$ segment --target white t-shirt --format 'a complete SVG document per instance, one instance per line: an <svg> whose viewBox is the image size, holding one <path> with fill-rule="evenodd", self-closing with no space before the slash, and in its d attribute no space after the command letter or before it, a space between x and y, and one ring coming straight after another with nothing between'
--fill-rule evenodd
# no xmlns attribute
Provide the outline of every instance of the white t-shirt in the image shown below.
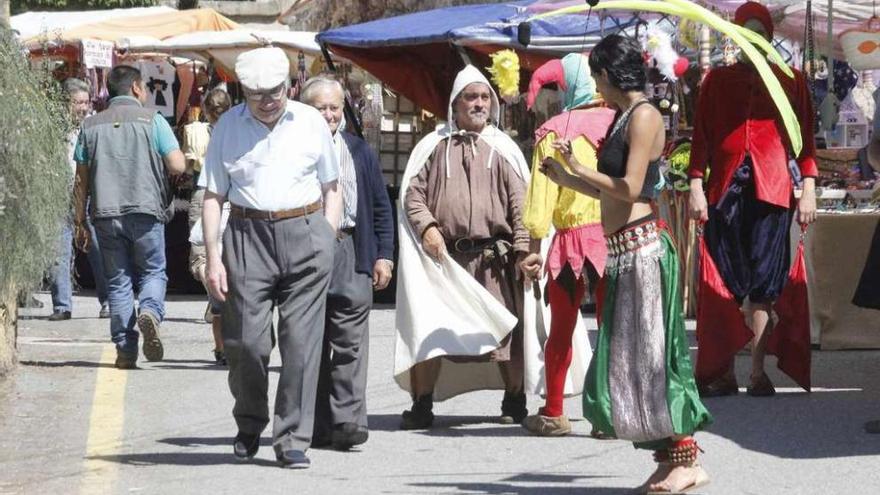
<svg viewBox="0 0 880 495"><path fill-rule="evenodd" d="M322 196L322 184L338 180L339 168L329 127L319 112L314 107L288 100L286 110L272 130L252 116L246 104L237 105L225 113L216 124L209 144L204 166L198 185L216 194L223 195L234 205L266 211L277 211L303 207L320 200Z"/></svg>

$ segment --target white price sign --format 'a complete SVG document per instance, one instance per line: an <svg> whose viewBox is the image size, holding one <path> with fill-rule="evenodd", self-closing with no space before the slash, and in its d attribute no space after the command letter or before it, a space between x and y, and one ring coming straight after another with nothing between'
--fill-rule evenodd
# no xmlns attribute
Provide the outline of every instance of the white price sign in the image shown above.
<svg viewBox="0 0 880 495"><path fill-rule="evenodd" d="M112 62L114 45L113 42L88 39L82 40L82 62L88 68L107 68L112 67Z"/></svg>

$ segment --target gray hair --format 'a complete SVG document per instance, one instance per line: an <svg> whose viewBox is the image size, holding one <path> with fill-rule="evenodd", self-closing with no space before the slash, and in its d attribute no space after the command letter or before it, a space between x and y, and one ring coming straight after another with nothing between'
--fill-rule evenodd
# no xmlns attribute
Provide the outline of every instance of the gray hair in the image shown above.
<svg viewBox="0 0 880 495"><path fill-rule="evenodd" d="M90 89L89 85L84 81L80 79L71 77L64 80L62 84L63 90L69 95L79 92L84 92L88 94Z"/></svg>
<svg viewBox="0 0 880 495"><path fill-rule="evenodd" d="M317 75L307 80L302 87L300 94L300 99L303 103L310 104L313 102L316 92L321 89L333 87L339 90L343 100L345 99L345 89L341 82L331 76Z"/></svg>

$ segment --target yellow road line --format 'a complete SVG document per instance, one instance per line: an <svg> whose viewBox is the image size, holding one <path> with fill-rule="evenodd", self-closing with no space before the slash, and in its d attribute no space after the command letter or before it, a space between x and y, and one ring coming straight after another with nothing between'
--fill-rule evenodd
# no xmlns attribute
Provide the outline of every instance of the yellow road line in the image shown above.
<svg viewBox="0 0 880 495"><path fill-rule="evenodd" d="M116 350L114 345L104 345L100 360L102 366L98 368L90 417L83 476L80 487L80 494L109 493L113 491L119 463L106 458L117 454L123 437L125 395L127 376L127 371L114 369Z"/></svg>

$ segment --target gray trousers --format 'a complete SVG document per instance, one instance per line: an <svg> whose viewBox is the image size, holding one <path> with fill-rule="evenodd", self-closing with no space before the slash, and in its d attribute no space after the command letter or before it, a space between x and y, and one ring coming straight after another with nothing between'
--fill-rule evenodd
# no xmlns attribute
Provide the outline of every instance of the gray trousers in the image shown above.
<svg viewBox="0 0 880 495"><path fill-rule="evenodd" d="M268 399L268 366L273 343L272 327L273 309L277 306L279 314L277 337L282 363L274 409L273 442L276 452L294 449L305 451L311 443L327 293L333 259L334 233L320 211L307 216L275 221L231 218L223 237L223 256L229 287L222 320L224 344L229 363L229 385L235 401L233 412L239 431L250 434L260 434L269 422Z"/></svg>
<svg viewBox="0 0 880 495"><path fill-rule="evenodd" d="M319 440L328 440L333 426L340 423L355 423L367 427L367 414L365 396L367 381L369 315L372 304L372 276L355 271L355 251L353 237L346 235L336 241L333 273L328 293L321 368L316 409L314 439Z"/></svg>

